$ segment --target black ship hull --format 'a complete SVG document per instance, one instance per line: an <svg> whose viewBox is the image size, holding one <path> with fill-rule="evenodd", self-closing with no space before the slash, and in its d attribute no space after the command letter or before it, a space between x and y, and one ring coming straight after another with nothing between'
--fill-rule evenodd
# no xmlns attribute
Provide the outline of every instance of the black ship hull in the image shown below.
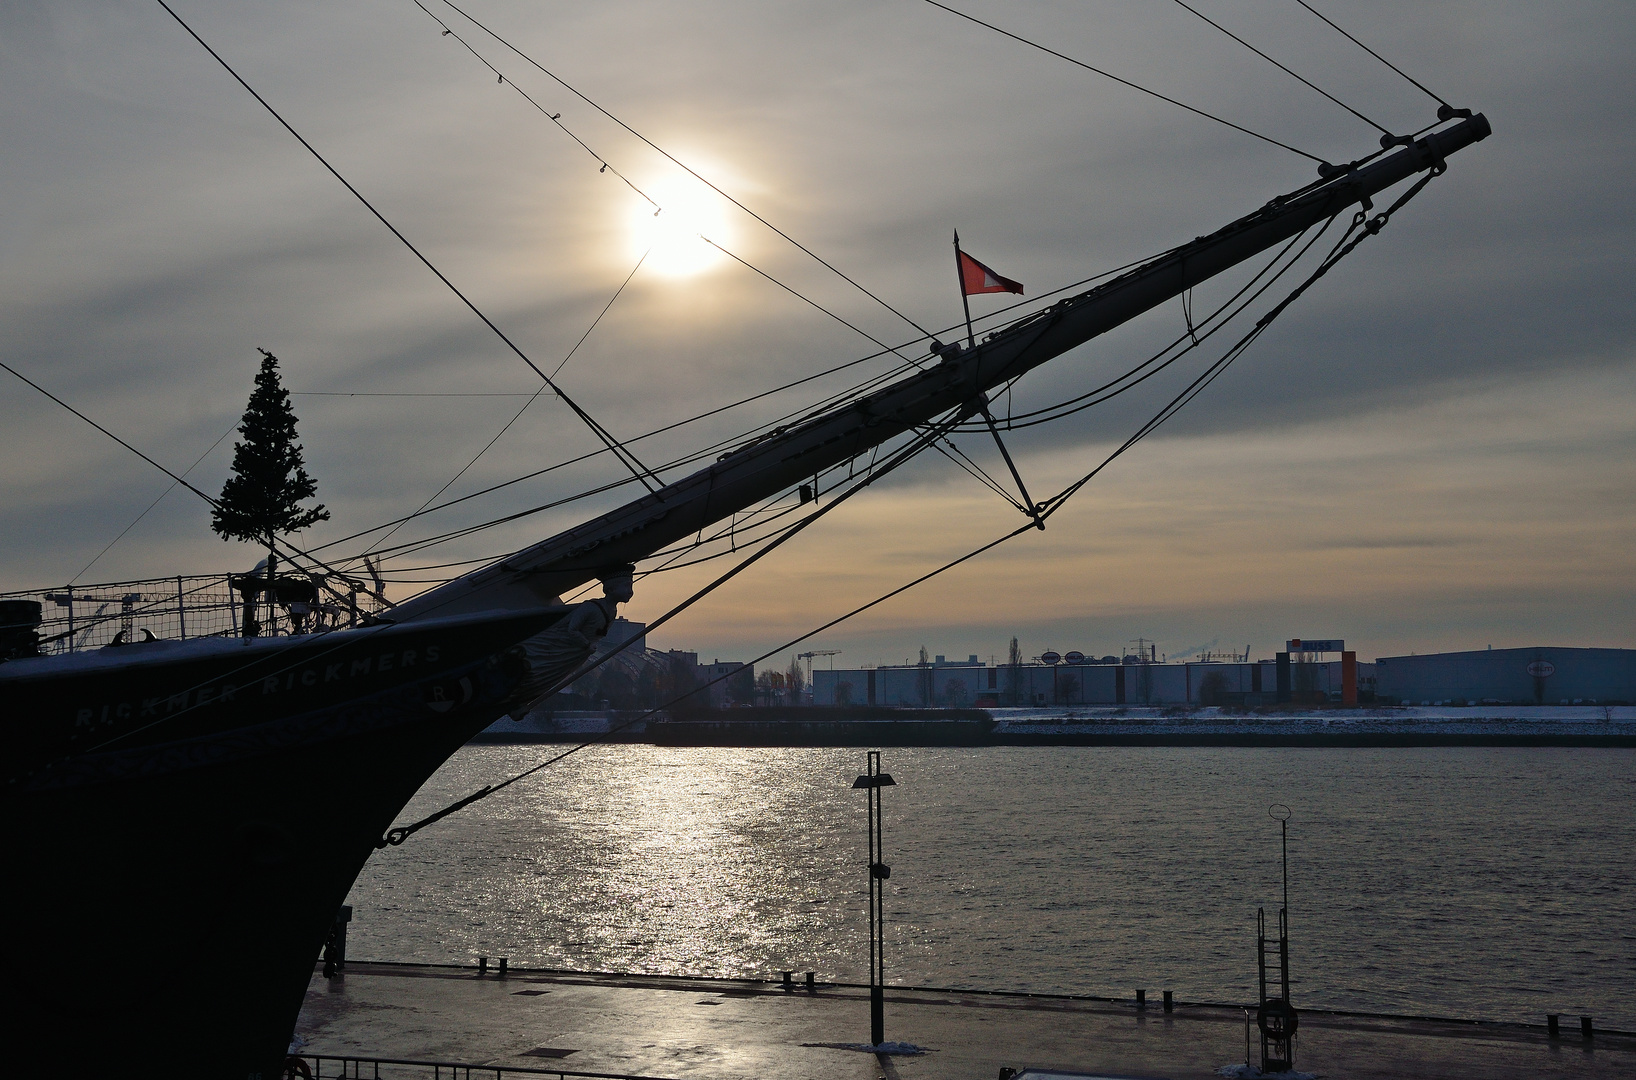
<svg viewBox="0 0 1636 1080"><path fill-rule="evenodd" d="M80 732L78 753L51 755L44 746L14 774L8 794L16 927L13 1009L14 1055L31 1045L44 1055L35 1068L142 1075L269 1078L280 1072L313 966L347 892L375 845L416 790L469 737L495 719L533 675L513 645L560 619L561 609L345 632L311 640L281 638L253 649L84 663L55 658L4 665L0 683L13 729L43 728L62 740ZM191 688L227 682L237 689L221 708L181 705L166 723L161 702ZM128 737L83 736L105 705L115 719L126 703ZM390 655L386 683L361 676L356 694L335 690L355 662L376 669ZM293 694L307 672L331 701ZM233 683L253 662L258 683ZM396 670L409 652L416 672Z"/></svg>

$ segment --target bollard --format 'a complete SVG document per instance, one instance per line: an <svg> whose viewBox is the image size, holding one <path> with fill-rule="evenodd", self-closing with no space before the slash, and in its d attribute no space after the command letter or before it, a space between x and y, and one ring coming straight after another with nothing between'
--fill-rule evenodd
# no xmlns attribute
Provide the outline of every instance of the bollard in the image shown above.
<svg viewBox="0 0 1636 1080"><path fill-rule="evenodd" d="M1136 989L1136 1007L1140 1010L1145 1010L1146 1006L1146 993L1145 989Z"/></svg>
<svg viewBox="0 0 1636 1080"><path fill-rule="evenodd" d="M498 957L498 977L504 978L507 975L508 957Z"/></svg>
<svg viewBox="0 0 1636 1080"><path fill-rule="evenodd" d="M811 971L805 972L805 986L808 993L815 993L815 973Z"/></svg>
<svg viewBox="0 0 1636 1080"><path fill-rule="evenodd" d="M1593 1038L1593 1025L1591 1016L1580 1016L1580 1022L1581 1034L1584 1039L1589 1039Z"/></svg>
<svg viewBox="0 0 1636 1080"><path fill-rule="evenodd" d="M486 975L488 964L488 956L480 956L478 959L478 971L477 973L479 977Z"/></svg>
<svg viewBox="0 0 1636 1080"><path fill-rule="evenodd" d="M1560 1038L1559 1019L1559 1014L1547 1014L1547 1034L1549 1039L1555 1040Z"/></svg>
<svg viewBox="0 0 1636 1080"><path fill-rule="evenodd" d="M1173 1012L1174 1001L1173 1000L1173 993L1170 989L1163 991L1163 1011L1168 1014Z"/></svg>
<svg viewBox="0 0 1636 1080"><path fill-rule="evenodd" d="M792 980L792 971L782 971L781 988L786 992L792 992L794 988Z"/></svg>

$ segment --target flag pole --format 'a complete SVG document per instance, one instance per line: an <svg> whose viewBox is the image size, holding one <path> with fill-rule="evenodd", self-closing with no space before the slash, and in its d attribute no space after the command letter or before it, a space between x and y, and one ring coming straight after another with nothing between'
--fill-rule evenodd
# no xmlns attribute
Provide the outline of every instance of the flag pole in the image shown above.
<svg viewBox="0 0 1636 1080"><path fill-rule="evenodd" d="M969 306L969 298L965 288L963 266L960 256L961 254L960 243L957 230L955 230L953 239L956 257L957 281L959 286L964 310L966 327L968 332L968 343L970 347L975 348L975 343Z"/></svg>

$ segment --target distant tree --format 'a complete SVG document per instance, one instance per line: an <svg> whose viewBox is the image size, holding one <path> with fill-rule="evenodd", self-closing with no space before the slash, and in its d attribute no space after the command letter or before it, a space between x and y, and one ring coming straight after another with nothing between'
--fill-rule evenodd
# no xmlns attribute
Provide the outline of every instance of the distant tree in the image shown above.
<svg viewBox="0 0 1636 1080"><path fill-rule="evenodd" d="M786 673L786 680L792 705L799 704L801 695L805 688L805 672L798 658L792 657Z"/></svg>
<svg viewBox="0 0 1636 1080"><path fill-rule="evenodd" d="M296 419L286 390L281 385L276 356L262 348L263 361L238 431L243 441L235 443L232 474L223 486L218 506L212 512L211 526L222 538L264 544L268 550L267 577L270 586L276 571L275 536L298 531L331 517L323 505L304 509L300 504L316 495L316 482L304 471L303 448L296 440Z"/></svg>
<svg viewBox="0 0 1636 1080"><path fill-rule="evenodd" d="M1009 670L1008 685L1008 692L1009 704L1015 706L1021 704L1022 655L1018 638L1012 637L1009 642L1008 655L1008 666Z"/></svg>

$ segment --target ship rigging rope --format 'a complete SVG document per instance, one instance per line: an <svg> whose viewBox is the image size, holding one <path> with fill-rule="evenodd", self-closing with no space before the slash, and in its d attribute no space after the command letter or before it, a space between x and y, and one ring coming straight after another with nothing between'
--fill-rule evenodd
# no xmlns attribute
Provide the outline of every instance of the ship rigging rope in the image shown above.
<svg viewBox="0 0 1636 1080"><path fill-rule="evenodd" d="M464 527L385 550L388 556L402 555L466 536L493 526L506 523L595 494L599 494L627 484L629 480L621 480L495 519ZM1091 393L1101 393L1111 387L1116 387L1099 398L1061 415L1067 415L1106 401L1132 388L1177 361L1190 350L1186 349L1143 375L1138 374L1163 357L1174 347L1175 343ZM1291 240L1244 286L1204 320L1201 326L1209 324L1254 286L1268 271L1272 270L1305 235L1304 231ZM1316 241L1316 235L1281 269L1246 301L1198 340L1202 341L1227 324L1285 274ZM1015 500L996 482L979 468L976 472L952 457L957 465L972 475L1013 506L1026 512L1026 508ZM678 464L685 464L707 457L716 447L708 447L680 461L660 467L660 471L667 471ZM982 432L988 429L957 424L951 431L962 433ZM1047 421L1037 420L1029 423L1015 424L1016 429ZM1012 430L1012 418L1008 416L1003 430ZM942 454L949 456L942 446L934 442L933 446ZM1039 410L1022 416L1033 416L1046 410ZM1090 395L1082 395L1069 403L1077 402ZM852 396L850 392L836 397L843 399ZM870 382L884 378L893 373L887 373ZM1329 227L1327 223L1317 236Z"/></svg>
<svg viewBox="0 0 1636 1080"><path fill-rule="evenodd" d="M657 620L649 624L650 628L659 626L741 572L810 524L877 480L917 456L925 447L926 439L925 435L918 440L896 450L862 477L848 490L818 509L778 537ZM195 703L87 747L83 752L94 752L181 717L204 705ZM188 694L211 682L232 677L255 668L268 661L276 661L281 653L295 647L293 638L290 645L267 656L251 658L239 666L224 673L215 673L203 683L196 683L183 691ZM330 628L301 638L302 643L321 641L341 628ZM328 650L303 659L301 663L312 663L346 646L344 642ZM298 663L270 670L266 677L273 677L294 671ZM388 621L373 627L363 628L365 634L382 633L393 625ZM426 614L433 615L440 606L454 601L450 598L429 608ZM623 645L604 656L604 660L623 649Z"/></svg>
<svg viewBox="0 0 1636 1080"><path fill-rule="evenodd" d="M1176 4L1250 50L1332 102L1389 137L1397 138L1390 130L1316 85L1214 20L1205 15L1182 0L1173 0Z"/></svg>
<svg viewBox="0 0 1636 1080"><path fill-rule="evenodd" d="M656 468L661 473L700 461L720 449L731 446L846 402L907 371L913 365L904 363L814 403ZM628 485L632 480L627 477L522 511L404 544L377 554L396 557ZM878 351L660 427L626 441L635 442L676 429L898 351L890 346ZM487 487L402 518L394 519L312 548L311 552L322 551L428 513L432 513L601 455L606 449L599 449ZM1013 303L982 316L976 321L985 323L1021 308L1037 305L1050 298L1117 275L1170 254L1171 249L1106 270L1023 301ZM439 565L471 565L505 557L509 553ZM1026 314L1011 321L1012 326L1034 316ZM309 552L294 549L332 570ZM960 327L952 325L939 332L950 332ZM356 563L356 558L342 558L343 563Z"/></svg>
<svg viewBox="0 0 1636 1080"><path fill-rule="evenodd" d="M445 275L311 144L207 43L163 0L155 1L306 149L378 220L515 354L536 373L650 492L657 490L647 477L662 486L662 482L608 431L570 397L462 291Z"/></svg>
<svg viewBox="0 0 1636 1080"><path fill-rule="evenodd" d="M702 183L808 256L918 331L922 338L930 337L931 333L891 304L718 186L551 71L492 29L449 0L443 0L446 6L621 128Z"/></svg>
<svg viewBox="0 0 1636 1080"><path fill-rule="evenodd" d="M522 416L548 385L543 383L523 405L469 461L435 493L425 500L419 509L395 524L369 546L363 554L368 555L398 531L405 524L422 513L475 465ZM642 253L632 270L578 340L552 372L553 379L577 352L604 318L645 262L652 249L651 247Z"/></svg>
<svg viewBox="0 0 1636 1080"><path fill-rule="evenodd" d="M1192 349L1230 323L1268 289L1285 275L1323 235L1333 223L1335 217L1330 217L1307 243L1259 289L1254 292L1247 300L1201 337L1190 335L1193 344L1153 370L1099 399L1062 414L1066 416L1107 400L1131 388L1174 363ZM957 423L948 428L941 439L934 438L930 445L944 455L1015 509L1026 514L1032 513L1029 507L1011 496L1006 490L985 471L961 451L948 435L953 432L972 433L985 431L987 427L963 426ZM653 557L672 555L670 561L643 572L638 576L644 578L652 574L692 566L731 554L733 550L723 551L681 563L675 561L685 554L732 532L736 540L736 530L740 527L736 514L733 523L721 529L708 538L701 538L673 549L655 552ZM1212 322L1271 270L1297 245L1310 229L1295 236L1243 287L1207 317L1202 326ZM1179 342L1188 338L1184 337L1124 375L1105 386L1111 386L1134 375L1166 354ZM747 518L752 519L773 509L785 495L778 495L762 508L748 513ZM776 521L799 507L788 507L776 512L771 520ZM418 583L439 583L439 579L421 579ZM1041 420L1017 426L1024 427L1048 421ZM761 537L751 538L747 543L759 542ZM1346 240L1344 235L1336 247Z"/></svg>
<svg viewBox="0 0 1636 1080"><path fill-rule="evenodd" d="M69 411L164 473L175 482L201 498L213 507L218 506L217 500L196 487L102 425L0 360L0 366L62 407Z"/></svg>
<svg viewBox="0 0 1636 1080"><path fill-rule="evenodd" d="M613 173L635 193L655 209L654 217L666 209L594 150L560 120L561 113L552 113L503 73L459 34L418 0L412 0L425 14L443 28L443 36L451 36L496 76L501 84L508 84L536 110L572 138L602 165L600 171ZM888 346L873 335L759 268L702 233L694 232L697 238L826 315L864 337L882 349L896 353L897 347Z"/></svg>
<svg viewBox="0 0 1636 1080"><path fill-rule="evenodd" d="M1452 108L1447 101L1440 97L1368 46L1339 26L1304 0L1296 0L1296 2L1352 42L1444 107Z"/></svg>
<svg viewBox="0 0 1636 1080"><path fill-rule="evenodd" d="M885 349L845 362L651 430L626 440L630 444L672 431L893 353L897 350ZM405 517L393 519L313 548L314 552L337 546L422 515L432 513L572 465L592 459L608 452L604 447L467 494ZM908 370L909 364L895 367L825 399L712 445L708 452L733 444L818 409L832 406ZM1093 275L1029 299L1017 302L980 317L977 322L986 322L1024 307L1037 305L1050 298L1125 272L1169 253L1160 252ZM657 467L661 473L698 459L699 454ZM595 490L593 494L626 484L629 480ZM365 394L338 394L334 396L369 396ZM950 326L939 332L950 332L959 327ZM896 348L906 347L913 342L905 342Z"/></svg>
<svg viewBox="0 0 1636 1080"><path fill-rule="evenodd" d="M67 583L67 590L72 591L73 586L104 556L134 528L167 496L179 485L181 481L174 481L157 497ZM203 452L181 475L184 479L229 436L240 424L241 420L235 420L210 447Z"/></svg>
<svg viewBox="0 0 1636 1080"><path fill-rule="evenodd" d="M702 461L721 448L741 445L758 431L764 434L845 403L906 371L910 365L899 365L854 386L764 424L750 432L735 435L658 467L660 473ZM631 479L624 478L503 516L385 549L385 557L400 556L628 485ZM884 355L875 353L683 420L636 437L631 442L658 434ZM424 512L430 513L599 455L603 451L594 451L437 505ZM1015 304L984 317L990 318L1119 273L1167 255L1168 251L1103 272L1027 301ZM313 548L316 552L398 523L392 521ZM469 560L444 565L462 565L505 557L501 555L481 560ZM1015 321L1019 323L1033 317L1029 314Z"/></svg>
<svg viewBox="0 0 1636 1080"><path fill-rule="evenodd" d="M511 87L537 110L577 143L601 165L599 172L610 172L657 211L662 208L644 192L610 161L603 157L560 120L561 113L552 113L514 82L510 82ZM500 83L508 82L503 73L491 63L464 38L418 0L412 0L426 15L443 28L442 36L451 36L495 75Z"/></svg>
<svg viewBox="0 0 1636 1080"><path fill-rule="evenodd" d="M667 622L684 611L878 479L920 455L951 421L936 425L913 442L899 449L839 496L815 511L647 625L648 632ZM591 740L494 785L490 785L416 822L392 828L374 844L377 849L401 845L414 833L600 740ZM632 636L600 656L588 660L569 674L558 679L538 696L545 697L589 674L638 641ZM619 730L660 711L656 709L610 731ZM781 647L751 661L751 666L788 646ZM707 688L722 680L716 679L699 689Z"/></svg>
<svg viewBox="0 0 1636 1080"><path fill-rule="evenodd" d="M1322 262L1295 289L1257 321L1253 328L1092 470L1037 506L1042 519L1050 517L1115 460L1181 410L1219 377L1283 312L1369 236L1378 235L1390 218L1447 168L1438 163L1387 209L1372 218L1361 210ZM737 671L722 675L614 727L600 737L582 742L498 783L486 786L409 825L393 827L376 844L377 849L404 844L410 835L513 784L660 713L685 699L732 677ZM1032 520L975 549L750 660L747 666L753 666L1024 534L1036 531ZM588 673L637 639L633 638L557 685L566 685ZM706 591L688 599L689 604Z"/></svg>
<svg viewBox="0 0 1636 1080"><path fill-rule="evenodd" d="M1076 493L1111 463L1190 402L1263 332L1272 321L1319 278L1354 249L1365 236L1377 235L1392 215L1447 167L1439 165L1414 185L1386 211L1370 220L1361 211L1326 260L1291 294L1261 319L1252 331L1148 421L1133 436L1077 482L1036 506L1040 521L1056 512ZM709 688L732 676L730 672L612 728L602 738L589 740L494 785L487 786L429 816L407 826L394 827L376 843L377 848L401 845L411 834L526 777L670 707L691 694ZM1036 529L1034 520L982 546L750 660L750 665L760 662L891 599L1022 534ZM872 462L868 473L846 493L817 509L799 524L802 529L883 475L921 453L932 440L949 431L956 421L952 418L935 425L930 432L918 432L918 440L893 452L879 467ZM800 531L793 527L648 626L655 627L672 618ZM201 706L197 703L88 747L86 753L98 750L175 719ZM566 679L558 680L554 690L588 674L637 640L633 638L584 666ZM249 661L228 675L253 668L264 660L276 660L276 655ZM1350 243L1341 246L1361 223L1365 232ZM294 670L294 664L272 671L273 676ZM320 639L336 631L328 630L303 640ZM373 629L377 634L392 625L387 623ZM163 466L130 448L167 473Z"/></svg>
<svg viewBox="0 0 1636 1080"><path fill-rule="evenodd" d="M1150 89L1146 87L1074 58L1056 50L934 0L924 0L930 5L1011 39L1180 108L1326 166L1327 160L1263 134Z"/></svg>
<svg viewBox="0 0 1636 1080"><path fill-rule="evenodd" d="M105 427L7 364L0 360L0 366L57 404L89 424L167 475L176 483L214 507L219 505L218 501ZM306 557L324 569L340 577L346 576L328 564L284 540L275 538L275 542L288 552Z"/></svg>
<svg viewBox="0 0 1636 1080"><path fill-rule="evenodd" d="M1200 323L1189 325L1188 331L1146 360L1120 375L1085 393L1052 405L1009 416L996 426L1001 430L1012 431L1053 422L1103 403L1131 389L1169 367L1227 326L1291 270L1306 253L1324 234L1335 220L1332 216L1288 261L1256 289L1256 284L1284 258L1306 235L1305 231L1295 237L1259 272L1236 293ZM987 430L973 424L956 429L963 433ZM1236 308L1218 321L1219 316L1243 297L1250 293Z"/></svg>
<svg viewBox="0 0 1636 1080"><path fill-rule="evenodd" d="M556 507L565 506L571 502L575 502L587 497L596 496L596 494L603 494L614 489L621 488L626 484L630 483L630 479L619 479L611 483L601 484L595 488L587 489L559 499L553 499L553 501L544 502L537 506L529 507L523 511L512 512L512 514L502 515L496 519L483 520L485 522L478 522L478 524L468 525L459 529L448 530L448 532L438 533L429 537L421 538L412 542L403 543L397 547L390 548L386 548L382 551L375 551L376 555L383 555L387 558L394 558L394 556L408 555L414 551L425 550L425 548L433 547L457 538L465 537L474 533L504 524L527 517L527 515L538 514L538 512L548 511L548 509L556 509ZM796 412L790 412L776 421L768 422L770 423L762 426L762 430L773 429L779 425L788 424L795 417L810 416L830 407L834 407L834 404L842 403L858 396L874 386L896 375L907 368L899 367L892 370L884 371L878 375L871 378L858 385L835 394L825 401L821 401L813 406L809 406ZM744 435L735 435L735 436L704 448L688 455L660 466L658 471L664 472L680 466L689 465L709 457L716 450L727 445L732 445L742 439L744 439ZM528 475L521 478L516 478L511 481L505 481L501 484L497 484L492 488L485 489L476 493L471 494L471 496L461 496L461 499L455 499L455 501L446 502L441 506L453 506L454 502L459 502L470 497L478 496L478 494L485 494L498 488L503 488L511 483L519 483L520 479L527 479L533 476L537 476L565 465L570 465L576 461L586 460L586 458L593 457L599 452L593 452L578 458L572 458L568 461L563 461L560 465L546 466L545 470L538 470ZM1234 297L1229 299L1226 304L1222 304L1222 308L1217 309L1216 313L1212 313L1204 322L1208 322L1217 317L1227 304L1232 303L1232 299L1237 299L1237 296L1242 296L1244 291L1252 285L1256 280L1260 280L1261 275L1265 275L1266 270L1271 270L1281 257L1288 252L1289 248L1302 238L1298 236L1293 238L1289 243L1278 255L1274 255L1274 259L1270 261L1260 273L1256 273L1255 277L1250 281L1250 285L1245 285ZM1066 291L1070 288L1075 288L1091 281L1098 280L1098 278L1110 277L1116 273L1144 262L1149 262L1153 259L1160 259L1164 254L1154 255L1147 260L1137 260L1137 262L1127 263L1122 267L1118 267L1090 278L1088 278L1084 281L1079 281L1074 285L1066 286L1060 290L1055 290L1047 296ZM1118 380L1114 380L1114 383L1109 383L1109 387L1118 381L1125 380L1147 366L1147 363L1151 363L1158 358L1156 356L1153 360L1149 360L1133 370L1129 371ZM369 532L373 532L373 530L365 530L365 532L359 533L353 533L353 537L346 537L341 540L336 540L313 550L321 550L325 547L334 547L335 543L343 543L349 538L358 537L358 535L365 535ZM393 580L403 584L440 584L440 581L434 581L434 579L425 579L425 581L407 581L407 579L398 578ZM1000 494L1001 497L1015 506L1019 506L1003 490L995 486L996 494ZM492 558L504 558L504 555L492 556L486 560L469 560L462 563L452 563L452 565L465 565L465 563L478 563L478 561L492 561ZM831 368L829 371L841 370L841 368L851 367L855 363L859 363L859 360L854 360L854 362L850 362L845 365L839 365L835 368ZM777 389L783 388L776 388L771 391L765 391L761 394L757 394L752 398L746 399L746 401L771 393L777 393ZM1117 396L1117 393L1122 393L1122 389L1129 389L1129 385L1126 388L1118 389L1104 398L1104 401L1113 396ZM1283 277L1284 270L1288 270L1288 266L1272 279L1274 281L1278 280L1278 277ZM807 381L811 378L816 378L816 376L809 376L803 380L797 380L797 383L792 383L792 385L797 385L803 381ZM883 353L875 353L870 357L865 357L865 361L871 358L879 357ZM954 429L964 432L970 432L970 430L988 430L986 429ZM690 421L682 421L670 426L675 427ZM1265 291L1266 286L1263 286L1263 290L1258 291L1255 296L1260 296L1261 291ZM1229 321L1238 314L1236 310L1235 313L1229 316ZM349 563L356 560L339 560L343 563ZM687 565L693 565L699 561L709 561L707 560L695 560L694 563L687 563ZM1033 316L1024 316L1018 322L1026 321L1027 317ZM638 435L637 439L645 439L646 435ZM412 568L408 568L406 573L412 573ZM1017 306L1022 306L1022 304L1013 304L1013 309ZM399 522L389 522L389 524L395 525ZM435 510L443 507L431 507ZM717 558L717 556L708 556L708 558ZM1035 303L1043 298L1036 298ZM942 452L942 448L938 446L940 452ZM1306 249L1301 249L1303 254ZM1163 352L1159 354L1162 358ZM1299 260L1299 255L1295 258ZM1168 363L1164 366L1168 368ZM726 408L732 406L722 406ZM1008 421L1012 418L1008 416ZM668 429L658 429L662 431ZM402 521L408 519L398 519ZM682 566L677 566L678 570ZM959 465L959 460L956 464ZM380 530L380 527L375 528Z"/></svg>

